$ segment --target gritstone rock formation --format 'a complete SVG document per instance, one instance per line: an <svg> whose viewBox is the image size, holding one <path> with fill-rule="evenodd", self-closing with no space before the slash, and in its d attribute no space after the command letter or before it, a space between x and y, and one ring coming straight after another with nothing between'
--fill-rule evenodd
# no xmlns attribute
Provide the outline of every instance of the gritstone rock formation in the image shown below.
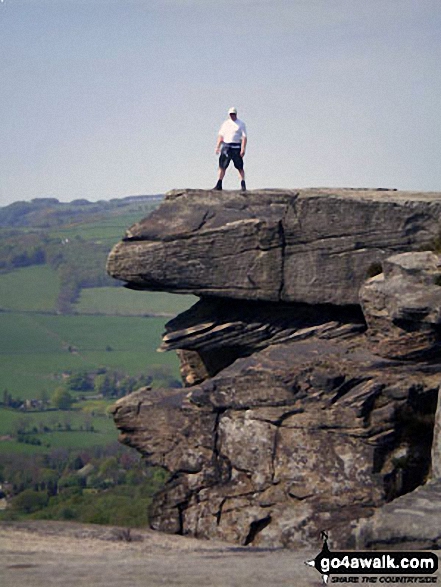
<svg viewBox="0 0 441 587"><path fill-rule="evenodd" d="M124 241L115 247L109 258L109 270L112 275L129 283L132 287L239 299L296 302L315 304L358 304L358 291L371 265L396 252L414 250L437 235L441 202L434 195L368 190L303 190L295 191L267 190L252 192L175 191L171 193L161 207L144 220L130 228Z"/></svg>
<svg viewBox="0 0 441 587"><path fill-rule="evenodd" d="M436 439L431 473L431 453L440 374L439 355L441 308L441 260L437 254L427 251L440 234L441 194L408 193L392 191L311 189L294 191L270 190L249 192L173 191L156 211L128 231L125 239L114 247L108 262L108 272L132 288L193 293L201 298L191 309L168 322L160 350L178 350L185 390L141 390L117 402L113 414L123 442L138 449L150 463L164 467L172 474L163 491L155 498L151 524L157 529L203 537L217 537L244 544L292 547L315 544L321 530L329 530L334 544L373 543L383 523L382 512L402 499L412 499L429 478L435 495L441 466Z"/></svg>

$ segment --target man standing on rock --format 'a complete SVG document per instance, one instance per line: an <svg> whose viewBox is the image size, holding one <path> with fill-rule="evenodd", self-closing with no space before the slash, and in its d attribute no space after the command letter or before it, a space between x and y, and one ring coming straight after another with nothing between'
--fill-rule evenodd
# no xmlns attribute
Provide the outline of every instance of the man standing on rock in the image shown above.
<svg viewBox="0 0 441 587"><path fill-rule="evenodd" d="M241 190L246 191L245 176L243 162L247 141L246 127L243 121L237 119L237 111L234 107L229 109L229 117L222 125L219 131L215 152L219 155L219 170L218 181L214 189L217 190L222 190L222 182L231 159L241 178Z"/></svg>

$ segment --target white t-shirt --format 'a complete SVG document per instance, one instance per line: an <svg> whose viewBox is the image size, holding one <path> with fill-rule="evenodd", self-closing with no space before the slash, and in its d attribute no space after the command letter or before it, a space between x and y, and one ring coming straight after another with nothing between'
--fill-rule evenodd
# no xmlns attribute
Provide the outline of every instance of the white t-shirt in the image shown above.
<svg viewBox="0 0 441 587"><path fill-rule="evenodd" d="M234 122L230 117L229 119L225 120L221 126L218 134L223 137L223 143L240 143L243 137L247 137L245 123L237 118Z"/></svg>

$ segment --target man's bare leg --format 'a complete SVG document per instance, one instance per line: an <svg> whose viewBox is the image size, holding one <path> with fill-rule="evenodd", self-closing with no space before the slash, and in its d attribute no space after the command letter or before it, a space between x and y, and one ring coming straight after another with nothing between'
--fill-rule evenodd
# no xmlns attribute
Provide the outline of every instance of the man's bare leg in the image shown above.
<svg viewBox="0 0 441 587"><path fill-rule="evenodd" d="M245 174L244 168L240 170L239 171L238 169L241 180L241 189L242 191L246 191Z"/></svg>
<svg viewBox="0 0 441 587"><path fill-rule="evenodd" d="M222 181L225 175L226 171L226 170L220 167L219 168L218 177L218 181L214 189L217 190L222 190Z"/></svg>

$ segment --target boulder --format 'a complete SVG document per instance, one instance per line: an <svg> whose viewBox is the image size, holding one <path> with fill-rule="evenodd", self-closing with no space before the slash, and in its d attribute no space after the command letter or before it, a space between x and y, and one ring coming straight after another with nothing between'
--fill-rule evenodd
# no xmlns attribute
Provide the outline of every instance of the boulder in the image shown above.
<svg viewBox="0 0 441 587"><path fill-rule="evenodd" d="M401 254L390 257L383 264L384 272L368 280L361 288L360 299L368 328L368 334L375 352L382 356L405 360L428 360L438 357L441 349L441 256L432 252L427 251Z"/></svg>
<svg viewBox="0 0 441 587"><path fill-rule="evenodd" d="M372 517L360 519L350 531L357 548L362 549L395 550L403 551L416 550L439 550L441 546L441 515L440 511L441 497L441 480L430 482L412 492L401 497L385 505L374 513Z"/></svg>

